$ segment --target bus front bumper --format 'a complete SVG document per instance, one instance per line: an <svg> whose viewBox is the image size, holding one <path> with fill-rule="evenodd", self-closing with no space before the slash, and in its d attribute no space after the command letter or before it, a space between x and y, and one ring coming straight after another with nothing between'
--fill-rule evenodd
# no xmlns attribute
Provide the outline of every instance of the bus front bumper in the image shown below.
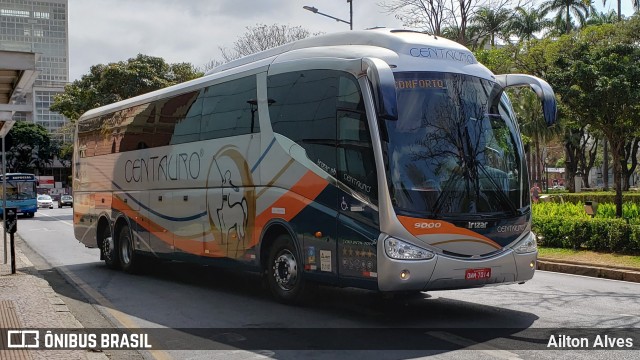
<svg viewBox="0 0 640 360"><path fill-rule="evenodd" d="M520 283L529 280L533 277L536 265L537 251L519 255L510 248L492 257L481 259L465 259L436 254L434 258L427 260L416 260L412 261L391 259L383 251L378 250L378 287L380 291L421 291L470 288L511 283ZM485 270L490 268L490 276Z"/></svg>
<svg viewBox="0 0 640 360"><path fill-rule="evenodd" d="M32 213L36 212L37 210L37 206L35 205L27 205L23 206L18 206L17 209L17 213L21 214ZM3 211L1 205L0 207L0 216L4 215L3 214Z"/></svg>

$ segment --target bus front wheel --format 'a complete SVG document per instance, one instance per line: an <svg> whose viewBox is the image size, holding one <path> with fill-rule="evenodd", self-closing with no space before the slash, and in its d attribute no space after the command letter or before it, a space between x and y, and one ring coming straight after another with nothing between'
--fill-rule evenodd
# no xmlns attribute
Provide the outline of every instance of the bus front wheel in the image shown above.
<svg viewBox="0 0 640 360"><path fill-rule="evenodd" d="M101 243L100 248L102 253L102 257L108 267L112 269L117 269L119 266L118 252L116 251L115 244L115 240L111 234L109 227L105 227L102 233L101 239Z"/></svg>
<svg viewBox="0 0 640 360"><path fill-rule="evenodd" d="M133 245L133 240L130 229L126 224L120 228L118 236L119 256L122 270L128 273L135 273L137 269L137 264L138 262L135 253Z"/></svg>
<svg viewBox="0 0 640 360"><path fill-rule="evenodd" d="M294 246L292 239L287 235L280 235L274 242L270 249L266 272L268 284L273 295L280 301L286 303L296 303L302 300L305 291L306 283L303 278L301 263Z"/></svg>

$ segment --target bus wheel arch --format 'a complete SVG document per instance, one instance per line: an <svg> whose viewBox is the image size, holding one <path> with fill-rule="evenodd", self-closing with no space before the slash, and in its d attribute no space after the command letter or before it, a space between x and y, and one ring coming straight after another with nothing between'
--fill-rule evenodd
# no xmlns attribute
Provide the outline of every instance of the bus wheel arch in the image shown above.
<svg viewBox="0 0 640 360"><path fill-rule="evenodd" d="M128 273L135 273L138 267L137 268L138 261L134 246L133 235L129 222L125 216L120 216L116 221L114 228L114 232L116 241L116 250L120 262L120 266L122 270Z"/></svg>
<svg viewBox="0 0 640 360"><path fill-rule="evenodd" d="M271 292L279 301L292 304L297 303L302 300L305 293L306 283L303 272L304 267L298 243L290 228L284 224L276 223L268 227L263 234L260 250L260 260L264 278Z"/></svg>
<svg viewBox="0 0 640 360"><path fill-rule="evenodd" d="M115 269L119 268L119 260L118 253L116 249L116 240L113 235L109 221L104 215L98 220L97 231L97 241L100 251L100 259L105 261L105 264L110 268Z"/></svg>

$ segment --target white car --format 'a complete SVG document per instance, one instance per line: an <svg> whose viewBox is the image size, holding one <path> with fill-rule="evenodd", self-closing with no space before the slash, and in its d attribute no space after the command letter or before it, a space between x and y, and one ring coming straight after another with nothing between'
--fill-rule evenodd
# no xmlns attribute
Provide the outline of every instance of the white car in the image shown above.
<svg viewBox="0 0 640 360"><path fill-rule="evenodd" d="M37 198L37 207L40 208L48 208L53 209L53 202L52 198L48 195L39 195Z"/></svg>

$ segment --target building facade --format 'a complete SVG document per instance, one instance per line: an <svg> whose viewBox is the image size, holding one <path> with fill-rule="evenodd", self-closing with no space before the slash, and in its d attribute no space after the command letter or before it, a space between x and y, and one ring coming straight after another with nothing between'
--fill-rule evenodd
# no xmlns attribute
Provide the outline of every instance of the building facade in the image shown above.
<svg viewBox="0 0 640 360"><path fill-rule="evenodd" d="M51 138L63 141L70 141L71 134L65 134L62 130L68 120L60 114L50 111L50 107L56 94L63 92L69 78L68 13L68 0L0 0L0 50L37 53L38 57L36 67L39 73L33 86L33 91L20 99L16 104L27 104L32 111L21 111L13 113L13 119L17 121L21 120L34 122L43 126L51 133Z"/></svg>

